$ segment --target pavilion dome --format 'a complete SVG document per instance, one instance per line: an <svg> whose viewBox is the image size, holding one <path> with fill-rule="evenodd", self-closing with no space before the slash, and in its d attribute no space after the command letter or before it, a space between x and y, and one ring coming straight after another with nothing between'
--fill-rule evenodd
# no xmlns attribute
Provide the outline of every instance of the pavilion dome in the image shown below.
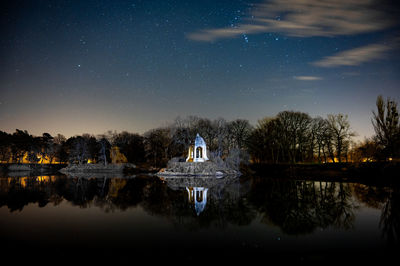
<svg viewBox="0 0 400 266"><path fill-rule="evenodd" d="M195 140L195 146L204 146L206 145L204 139L197 133Z"/></svg>

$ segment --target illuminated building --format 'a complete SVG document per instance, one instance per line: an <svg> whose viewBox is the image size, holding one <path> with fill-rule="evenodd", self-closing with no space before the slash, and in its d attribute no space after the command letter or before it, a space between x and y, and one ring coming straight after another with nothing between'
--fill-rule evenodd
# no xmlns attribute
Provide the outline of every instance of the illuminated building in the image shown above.
<svg viewBox="0 0 400 266"><path fill-rule="evenodd" d="M186 160L186 162L204 162L208 160L209 160L207 156L207 149L206 144L203 138L198 134L197 133L195 140L194 145L190 145L189 148L188 152L188 156Z"/></svg>

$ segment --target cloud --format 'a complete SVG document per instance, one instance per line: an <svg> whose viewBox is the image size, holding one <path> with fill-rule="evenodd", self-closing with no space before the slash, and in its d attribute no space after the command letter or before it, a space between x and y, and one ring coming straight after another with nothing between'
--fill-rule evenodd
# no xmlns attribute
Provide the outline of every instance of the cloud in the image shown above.
<svg viewBox="0 0 400 266"><path fill-rule="evenodd" d="M386 29L396 23L391 17L386 15L382 9L376 8L375 2L370 0L273 0L253 5L248 15L243 19L243 23L230 27L210 29L204 29L187 35L187 38L197 41L212 42L220 39L233 38L237 37L243 34L255 34L271 32L281 33L288 36L303 37L323 36L328 37L358 34L374 32Z"/></svg>
<svg viewBox="0 0 400 266"><path fill-rule="evenodd" d="M219 39L228 38L232 38L240 36L243 34L251 34L262 33L266 31L265 27L261 25L256 25L246 24L244 25L240 25L235 27L216 29L201 30L201 31L189 34L187 37L192 40L199 41L211 42L215 41Z"/></svg>
<svg viewBox="0 0 400 266"><path fill-rule="evenodd" d="M388 45L380 44L370 44L365 46L356 48L338 53L332 56L328 56L318 61L311 63L314 65L322 67L352 66L356 66L369 61L376 60L384 58L389 50L393 49L393 47Z"/></svg>
<svg viewBox="0 0 400 266"><path fill-rule="evenodd" d="M293 78L297 80L308 81L313 81L320 80L324 79L322 77L314 76L294 76Z"/></svg>

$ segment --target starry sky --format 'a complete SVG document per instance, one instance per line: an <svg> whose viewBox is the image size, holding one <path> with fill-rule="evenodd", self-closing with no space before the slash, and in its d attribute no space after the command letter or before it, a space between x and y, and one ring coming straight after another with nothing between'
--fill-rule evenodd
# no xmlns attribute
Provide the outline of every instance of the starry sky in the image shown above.
<svg viewBox="0 0 400 266"><path fill-rule="evenodd" d="M254 125L263 117L276 115L279 111L292 110L309 113L312 117L335 113L348 114L351 125L360 140L373 134L371 119L378 94L400 101L400 13L395 1L347 0L217 0L199 0L75 1L16 0L2 2L0 18L0 129L10 133L23 128L35 135L63 133L66 137L84 133L100 134L112 130L142 133L150 129L166 125L179 116L195 115L212 119L222 117L228 120L239 118L247 119Z"/></svg>

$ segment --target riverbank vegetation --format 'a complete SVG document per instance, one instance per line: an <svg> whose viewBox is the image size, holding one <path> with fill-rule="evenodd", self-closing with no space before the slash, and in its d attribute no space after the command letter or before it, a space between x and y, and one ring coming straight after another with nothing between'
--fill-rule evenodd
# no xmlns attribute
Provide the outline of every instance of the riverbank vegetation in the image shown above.
<svg viewBox="0 0 400 266"><path fill-rule="evenodd" d="M323 163L362 162L383 161L395 161L400 159L400 135L399 114L396 102L389 98L384 100L382 96L377 96L376 109L372 114L372 124L376 134L370 138L358 143L354 142L353 138L357 134L352 130L347 114L330 114L325 117L312 117L306 113L295 111L283 111L272 117L266 117L262 119L254 126L244 119L239 119L228 121L222 118L212 120L195 116L189 116L184 118L178 117L167 126L150 130L143 134L110 131L100 135L84 134L67 138L60 134L52 136L48 133L44 133L40 136L33 136L26 131L17 129L13 134L0 131L0 162L5 163L14 163L61 164L74 163L78 164L93 163L101 163L106 164L112 162L119 153L123 157L122 161L154 168L165 167L168 161L175 157L185 158L189 146L198 132L203 137L207 144L211 158L220 157L232 163L276 164Z"/></svg>

